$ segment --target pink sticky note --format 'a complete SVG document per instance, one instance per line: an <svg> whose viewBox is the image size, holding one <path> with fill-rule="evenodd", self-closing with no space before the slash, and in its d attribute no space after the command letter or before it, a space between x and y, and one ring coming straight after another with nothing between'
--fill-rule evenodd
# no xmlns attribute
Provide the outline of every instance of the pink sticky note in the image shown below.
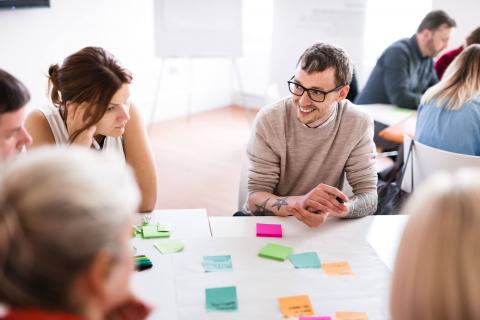
<svg viewBox="0 0 480 320"><path fill-rule="evenodd" d="M256 226L256 233L257 237L282 237L282 228L281 224L267 224L257 223Z"/></svg>
<svg viewBox="0 0 480 320"><path fill-rule="evenodd" d="M332 320L330 316L302 316L297 320Z"/></svg>

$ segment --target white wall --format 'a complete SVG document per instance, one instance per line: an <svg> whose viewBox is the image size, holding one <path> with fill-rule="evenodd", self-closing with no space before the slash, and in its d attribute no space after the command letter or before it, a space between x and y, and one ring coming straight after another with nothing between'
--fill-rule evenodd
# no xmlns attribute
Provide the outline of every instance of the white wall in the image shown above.
<svg viewBox="0 0 480 320"><path fill-rule="evenodd" d="M32 94L31 108L48 103L46 92L46 73L50 63L60 63L64 57L87 45L95 45L104 47L113 53L135 75L132 89L135 100L147 120L152 121L151 117L160 70L164 72L158 97L155 120L162 120L184 115L188 112L190 103L192 113L228 105L233 102L257 106L261 106L280 92L269 92L276 69L289 70L293 69L299 54L310 43L315 30L310 30L307 37L301 32L294 34L298 39L272 51L274 33L281 40L281 30L273 30L273 21L277 18L283 31L293 27L297 30L318 26L322 22L298 25L274 15L275 0L242 0L243 26L243 55L236 60L240 82L230 59L176 59L164 60L154 57L154 27L153 0L51 0L51 9L20 9L16 11L0 11L0 67L9 71L26 83ZM480 11L480 0L461 0L453 2L449 0L367 0L364 39L354 39L349 43L358 44L347 48L354 57L359 73L360 85L364 83L381 52L391 43L401 38L412 35L421 19L432 7L444 9L457 20L458 28L453 34L450 47L458 46L469 32L479 24L476 14ZM289 5L294 10L300 3L309 4L315 9L320 6L311 1L282 0L282 14L289 14ZM333 29L326 40L341 44L347 38ZM312 20L318 11L311 11L310 16L307 9L302 11ZM339 20L345 29L356 27Z"/></svg>
<svg viewBox="0 0 480 320"><path fill-rule="evenodd" d="M51 7L38 9L19 9L15 11L0 11L0 42L2 46L0 53L0 67L12 73L25 83L32 93L31 108L48 103L46 92L46 76L49 64L60 63L64 57L88 45L102 46L114 54L134 75L132 90L136 102L139 106L145 118L149 120L155 96L155 90L162 61L154 57L153 26L153 0L51 0ZM156 116L156 120L175 117L186 114L188 107L189 95L191 92L192 110L195 112L231 104L232 98L231 62L224 59L209 59L193 60L190 74L189 60L179 59L165 62L163 79Z"/></svg>
<svg viewBox="0 0 480 320"><path fill-rule="evenodd" d="M444 0L433 0L433 9L441 9L446 11L450 16L456 20L457 26L453 33L447 50L460 46L464 41L467 35L476 28L480 26L479 12L480 12L480 0L462 0L458 1Z"/></svg>

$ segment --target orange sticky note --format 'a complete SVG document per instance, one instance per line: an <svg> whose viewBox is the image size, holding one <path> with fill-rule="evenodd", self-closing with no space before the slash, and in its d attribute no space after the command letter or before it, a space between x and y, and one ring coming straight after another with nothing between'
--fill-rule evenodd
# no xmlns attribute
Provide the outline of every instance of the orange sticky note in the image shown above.
<svg viewBox="0 0 480 320"><path fill-rule="evenodd" d="M322 263L321 267L327 275L331 276L352 275L353 275L352 269L351 268L348 262L344 261L340 262L328 263Z"/></svg>
<svg viewBox="0 0 480 320"><path fill-rule="evenodd" d="M314 313L310 300L308 295L298 295L300 296L279 297L278 300L280 310L285 317L289 317L307 315L313 315Z"/></svg>
<svg viewBox="0 0 480 320"><path fill-rule="evenodd" d="M364 312L336 312L336 320L368 320L368 314Z"/></svg>

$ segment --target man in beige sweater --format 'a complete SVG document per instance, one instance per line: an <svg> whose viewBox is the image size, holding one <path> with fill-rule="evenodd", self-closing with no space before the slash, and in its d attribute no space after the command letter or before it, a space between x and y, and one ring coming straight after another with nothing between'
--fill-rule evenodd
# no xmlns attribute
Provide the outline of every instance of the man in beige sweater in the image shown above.
<svg viewBox="0 0 480 320"><path fill-rule="evenodd" d="M299 59L295 73L288 83L292 95L262 109L257 115L247 150L249 161L248 184L248 198L244 207L246 211L255 215L272 215L285 216L292 215L309 226L314 227L324 223L328 216L351 218L374 214L377 204L377 177L374 158L373 121L369 116L346 99L352 77L352 65L345 51L325 43L318 43L305 50ZM355 194L350 199L342 191L345 175Z"/></svg>

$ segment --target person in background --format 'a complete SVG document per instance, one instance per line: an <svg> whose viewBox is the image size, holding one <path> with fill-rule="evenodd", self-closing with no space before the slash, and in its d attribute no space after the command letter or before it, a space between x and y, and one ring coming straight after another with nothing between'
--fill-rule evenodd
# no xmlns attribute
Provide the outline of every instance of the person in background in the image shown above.
<svg viewBox="0 0 480 320"><path fill-rule="evenodd" d="M377 177L374 160L373 127L372 119L346 99L352 77L352 65L348 56L344 50L326 43L317 43L306 49L299 59L294 74L288 82L288 87L292 95L260 110L256 117L247 150L249 161L248 184L248 197L243 210L247 214L284 216L293 215L308 226L313 227L320 225L330 216L349 218L360 217L374 213L377 205ZM349 199L341 190L346 175L348 181L352 187L354 195Z"/></svg>
<svg viewBox="0 0 480 320"><path fill-rule="evenodd" d="M23 126L25 111L25 105L30 101L30 95L26 87L17 79L12 75L4 70L0 69L0 162L9 158L21 151L24 147L30 145L32 140L30 136Z"/></svg>
<svg viewBox="0 0 480 320"><path fill-rule="evenodd" d="M7 165L0 178L0 302L8 307L7 315L0 316L2 320L50 319L65 320L86 319L145 319L150 309L134 297L129 288L129 280L133 267L133 253L129 243L132 232L132 215L138 207L139 193L131 171L122 161L80 147L64 148L45 147L23 154Z"/></svg>
<svg viewBox="0 0 480 320"><path fill-rule="evenodd" d="M463 169L453 174L442 173L432 178L416 191L404 210L410 217L400 242L393 274L390 303L392 320L441 320L454 319L471 320L480 319L480 306L478 299L480 288L480 256L478 248L480 241L480 201L480 171L476 169Z"/></svg>
<svg viewBox="0 0 480 320"><path fill-rule="evenodd" d="M480 27L478 27L469 34L465 40L465 44L463 44L459 47L450 51L449 51L444 54L437 60L435 64L435 68L438 78L441 79L445 71L452 61L463 51L466 46L473 44L480 44Z"/></svg>
<svg viewBox="0 0 480 320"><path fill-rule="evenodd" d="M415 140L432 147L461 154L480 156L480 44L473 44L463 50L447 69L441 81L427 91L423 97L417 115L415 135Z"/></svg>
<svg viewBox="0 0 480 320"><path fill-rule="evenodd" d="M433 58L447 47L452 28L456 26L456 22L441 9L427 14L418 27L416 32L412 37L400 40L392 44L383 52L372 71L366 84L355 100L355 104L391 104L402 108L417 109L422 95L427 89L439 81L434 70ZM399 145L379 137L378 133L387 127L384 123L375 122L374 140L378 148L384 151L397 150Z"/></svg>
<svg viewBox="0 0 480 320"><path fill-rule="evenodd" d="M141 191L142 198L138 211L143 212L152 211L155 207L157 189L155 161L138 110L131 100L130 93L130 85L132 78L130 72L123 68L109 52L99 47L86 47L66 58L61 66L55 64L49 67L49 83L51 100L53 105L33 111L28 115L25 125L33 138L32 147L48 144L73 144L108 152L114 153L123 158L133 169Z"/></svg>

